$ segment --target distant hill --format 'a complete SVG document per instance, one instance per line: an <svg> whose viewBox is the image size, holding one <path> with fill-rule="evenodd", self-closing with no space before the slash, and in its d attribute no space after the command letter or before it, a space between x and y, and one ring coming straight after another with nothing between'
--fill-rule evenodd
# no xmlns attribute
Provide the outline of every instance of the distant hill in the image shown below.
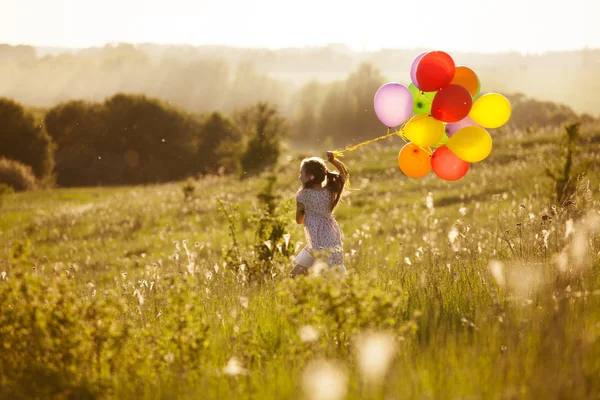
<svg viewBox="0 0 600 400"><path fill-rule="evenodd" d="M218 46L159 45L147 43L135 46L124 44L113 44L102 47L75 49L0 45L0 96L8 96L32 105L48 106L71 98L101 100L117 91L140 91L155 95L166 88L157 88L163 80L173 74L186 74L187 80L209 81L196 90L214 98L220 91L228 91L231 86L240 81L240 65L244 70L244 79L266 79L272 87L278 86L268 97L279 98L284 106L291 101L293 93L312 80L327 82L344 79L363 62L371 62L390 81L408 82L411 62L423 49L389 49L373 52L358 52L338 43L319 47L291 48L275 50ZM472 67L481 76L482 92L523 93L532 98L566 104L579 113L600 114L600 48L576 51L552 52L536 55L524 55L516 52L492 54L451 52L456 63ZM198 103L200 107L227 108L222 99L212 104L207 98ZM186 84L171 90L186 90ZM210 90L204 91L206 85L211 86Z"/></svg>

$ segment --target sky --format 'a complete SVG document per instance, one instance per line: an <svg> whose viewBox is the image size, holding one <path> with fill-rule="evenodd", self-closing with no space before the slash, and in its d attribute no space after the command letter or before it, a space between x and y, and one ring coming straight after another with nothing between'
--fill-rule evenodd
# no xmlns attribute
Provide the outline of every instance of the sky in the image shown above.
<svg viewBox="0 0 600 400"><path fill-rule="evenodd" d="M294 47L321 46L333 43L344 44L355 50L375 51L383 48L428 49L486 52L513 51L528 53L600 47L600 0L392 0L342 1L332 0L93 0L0 0L0 43L77 48L99 46L114 42L204 45L220 45L274 49Z"/></svg>

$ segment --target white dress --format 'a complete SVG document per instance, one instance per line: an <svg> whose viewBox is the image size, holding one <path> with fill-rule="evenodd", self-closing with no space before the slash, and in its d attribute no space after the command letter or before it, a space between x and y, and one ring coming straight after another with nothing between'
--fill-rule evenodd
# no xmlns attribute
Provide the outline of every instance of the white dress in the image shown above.
<svg viewBox="0 0 600 400"><path fill-rule="evenodd" d="M333 216L331 207L333 198L333 195L329 189L325 188L321 190L303 188L296 194L296 201L303 204L305 210L304 227L307 244L306 250L313 254L316 252L327 254L329 266L343 266L343 236L338 224Z"/></svg>

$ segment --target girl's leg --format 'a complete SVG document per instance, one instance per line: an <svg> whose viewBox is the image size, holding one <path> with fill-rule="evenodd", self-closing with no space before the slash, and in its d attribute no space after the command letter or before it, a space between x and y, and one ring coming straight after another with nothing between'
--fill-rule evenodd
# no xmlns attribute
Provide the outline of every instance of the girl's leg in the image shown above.
<svg viewBox="0 0 600 400"><path fill-rule="evenodd" d="M290 271L290 277L293 278L294 278L300 275L307 275L308 273L308 268L298 264Z"/></svg>

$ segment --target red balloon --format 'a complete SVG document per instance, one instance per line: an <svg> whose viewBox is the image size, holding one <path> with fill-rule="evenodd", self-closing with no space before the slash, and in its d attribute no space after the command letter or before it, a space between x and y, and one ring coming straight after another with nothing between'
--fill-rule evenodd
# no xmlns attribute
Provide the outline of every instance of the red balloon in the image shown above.
<svg viewBox="0 0 600 400"><path fill-rule="evenodd" d="M456 156L444 145L434 150L432 155L431 162L432 169L437 176L444 180L453 181L460 179L468 172L470 163L462 160Z"/></svg>
<svg viewBox="0 0 600 400"><path fill-rule="evenodd" d="M443 122L452 123L457 122L467 117L472 107L473 102L470 92L462 86L454 84L450 84L450 85L438 91L433 100L431 110L431 115L438 120Z"/></svg>
<svg viewBox="0 0 600 400"><path fill-rule="evenodd" d="M423 56L417 67L416 73L416 77L421 91L428 92L437 91L449 85L452 81L454 77L456 68L454 61L447 53L440 51L432 51Z"/></svg>

